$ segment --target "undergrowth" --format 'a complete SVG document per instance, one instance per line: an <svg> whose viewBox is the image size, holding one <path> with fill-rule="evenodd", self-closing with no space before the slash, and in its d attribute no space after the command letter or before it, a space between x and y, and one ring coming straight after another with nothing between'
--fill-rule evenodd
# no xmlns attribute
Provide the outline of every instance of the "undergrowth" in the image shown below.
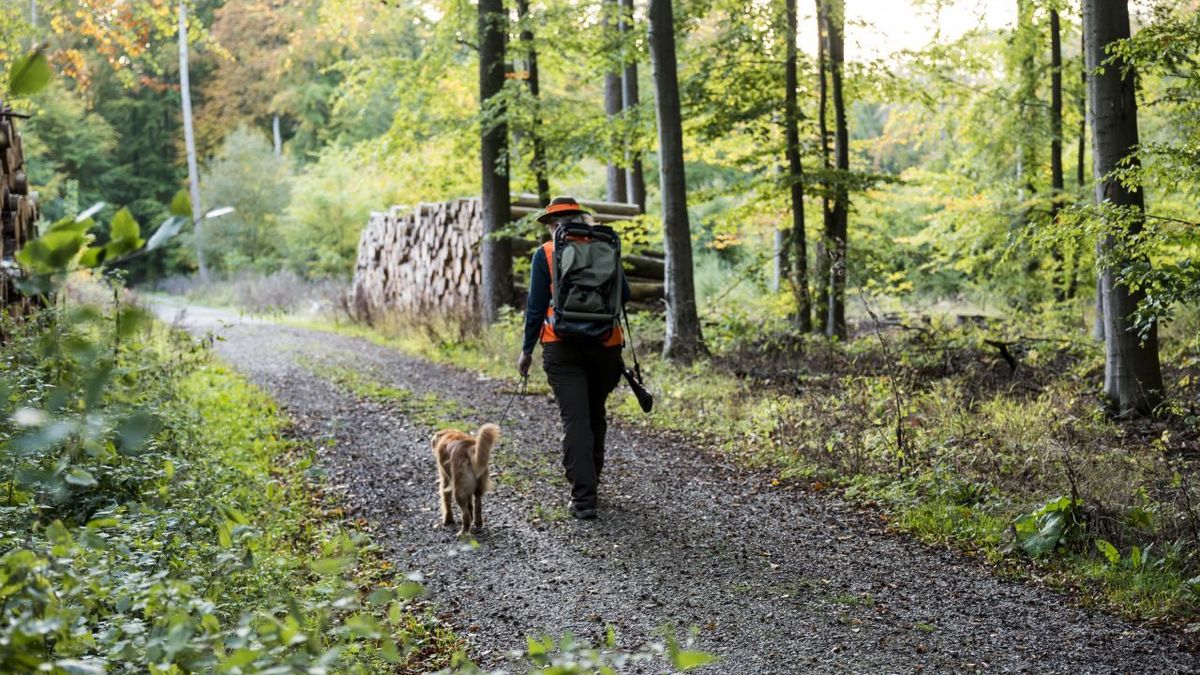
<svg viewBox="0 0 1200 675"><path fill-rule="evenodd" d="M285 439L286 422L266 395L212 360L204 348L151 322L135 308L120 307L115 315L85 304L65 312L46 310L32 324L8 327L9 341L0 347L4 505L0 512L0 671L65 673L218 671L225 672L425 672L449 665L461 643L417 605L421 585L394 573L361 532L324 499L311 450Z"/></svg>

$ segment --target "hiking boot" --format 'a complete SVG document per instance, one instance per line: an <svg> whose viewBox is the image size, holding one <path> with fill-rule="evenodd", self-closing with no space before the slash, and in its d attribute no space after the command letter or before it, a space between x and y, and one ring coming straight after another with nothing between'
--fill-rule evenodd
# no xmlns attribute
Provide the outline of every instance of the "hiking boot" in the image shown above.
<svg viewBox="0 0 1200 675"><path fill-rule="evenodd" d="M589 520L596 519L598 515L596 505L578 504L572 503L569 507L569 513L575 518L579 520Z"/></svg>

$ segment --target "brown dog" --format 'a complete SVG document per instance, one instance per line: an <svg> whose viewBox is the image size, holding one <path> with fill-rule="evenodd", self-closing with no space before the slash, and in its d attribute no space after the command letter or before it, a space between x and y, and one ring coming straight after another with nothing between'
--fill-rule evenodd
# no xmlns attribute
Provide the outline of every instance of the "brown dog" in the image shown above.
<svg viewBox="0 0 1200 675"><path fill-rule="evenodd" d="M462 525L458 535L467 536L472 529L483 528L482 497L490 488L489 470L488 466L492 450L499 438L500 428L493 424L484 424L474 437L461 431L450 429L440 431L432 438L433 453L438 465L439 481L438 489L441 499L442 526L454 525L451 503L452 497L462 512Z"/></svg>

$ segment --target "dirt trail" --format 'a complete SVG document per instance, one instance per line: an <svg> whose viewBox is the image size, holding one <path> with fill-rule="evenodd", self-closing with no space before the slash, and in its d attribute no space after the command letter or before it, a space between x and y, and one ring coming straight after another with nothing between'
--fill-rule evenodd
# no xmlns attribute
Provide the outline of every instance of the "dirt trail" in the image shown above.
<svg viewBox="0 0 1200 675"><path fill-rule="evenodd" d="M195 333L216 332L218 354L276 397L304 435L326 444L319 458L353 514L365 517L399 568L423 572L431 599L472 645L472 656L486 666L521 671L508 652L523 648L526 634L570 632L598 643L612 623L621 646L632 648L652 637L660 626L699 627L699 646L722 659L706 673L982 671L1055 673L1200 672L1200 659L1178 648L1176 640L1105 615L1076 608L1060 595L1034 585L998 580L973 560L883 532L878 516L860 512L835 498L771 485L768 476L741 471L682 442L615 423L610 431L610 457L601 489L601 520L581 523L565 518L566 489L558 465L556 408L545 395L518 399L498 452L497 489L484 504L488 524L476 550L463 550L450 531L438 528L428 440L435 429L395 407L361 400L314 372L314 366L349 369L375 382L440 398L474 412L473 421L495 421L511 390L502 383L417 360L361 340L242 319L229 312L189 309L182 324ZM158 313L171 320L179 309L160 303Z"/></svg>

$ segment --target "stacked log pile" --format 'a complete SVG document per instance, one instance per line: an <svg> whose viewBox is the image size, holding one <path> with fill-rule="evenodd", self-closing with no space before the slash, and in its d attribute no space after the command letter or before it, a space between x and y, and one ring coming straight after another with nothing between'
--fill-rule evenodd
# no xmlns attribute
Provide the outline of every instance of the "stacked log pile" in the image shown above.
<svg viewBox="0 0 1200 675"><path fill-rule="evenodd" d="M33 300L20 294L12 280L21 273L13 257L24 244L36 236L36 223L38 216L35 193L31 193L27 174L25 170L21 139L16 127L14 112L0 100L0 308L10 316L27 316L35 306Z"/></svg>
<svg viewBox="0 0 1200 675"><path fill-rule="evenodd" d="M386 314L413 316L475 316L482 274L478 254L483 231L480 200L471 198L408 207L396 206L385 212L373 212L360 240L350 305L356 319L369 322ZM647 306L658 306L664 293L662 255L647 251L627 252L623 256L634 300ZM612 223L627 220L641 213L636 205L593 201L580 201L593 212L595 222ZM512 205L513 217L520 218L540 212L541 208L535 195L517 195ZM518 240L513 242L513 256L527 259L537 242ZM519 281L514 286L514 297L523 300L526 289Z"/></svg>

